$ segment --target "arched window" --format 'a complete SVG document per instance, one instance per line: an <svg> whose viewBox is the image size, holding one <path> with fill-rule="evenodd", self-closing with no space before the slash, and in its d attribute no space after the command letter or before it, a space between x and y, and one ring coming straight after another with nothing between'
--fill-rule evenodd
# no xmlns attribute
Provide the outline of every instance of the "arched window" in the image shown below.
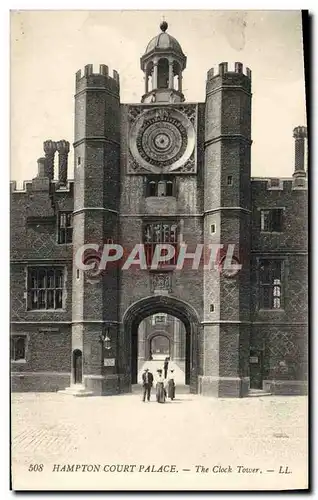
<svg viewBox="0 0 318 500"><path fill-rule="evenodd" d="M155 181L150 181L148 185L148 195L149 197L153 197L157 196L157 185Z"/></svg>
<svg viewBox="0 0 318 500"><path fill-rule="evenodd" d="M164 181L159 181L158 184L158 197L165 196L166 196L166 182Z"/></svg>
<svg viewBox="0 0 318 500"><path fill-rule="evenodd" d="M168 88L169 82L169 64L167 59L160 59L158 63L158 88Z"/></svg>
<svg viewBox="0 0 318 500"><path fill-rule="evenodd" d="M173 196L173 182L171 181L167 181L166 184L166 196Z"/></svg>
<svg viewBox="0 0 318 500"><path fill-rule="evenodd" d="M153 90L152 78L153 68L153 62L151 61L147 66L145 69L145 93L147 93L152 90Z"/></svg>

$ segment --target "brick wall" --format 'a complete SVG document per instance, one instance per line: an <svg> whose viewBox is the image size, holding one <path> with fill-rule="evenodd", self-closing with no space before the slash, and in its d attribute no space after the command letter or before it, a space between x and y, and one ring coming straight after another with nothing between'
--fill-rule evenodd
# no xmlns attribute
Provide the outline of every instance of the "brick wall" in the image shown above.
<svg viewBox="0 0 318 500"><path fill-rule="evenodd" d="M70 325L64 325L53 323L47 324L24 324L14 323L11 327L11 335L22 335L26 337L26 361L11 361L11 368L12 378L11 387L13 391L55 391L66 387L70 384L71 364L71 329Z"/></svg>

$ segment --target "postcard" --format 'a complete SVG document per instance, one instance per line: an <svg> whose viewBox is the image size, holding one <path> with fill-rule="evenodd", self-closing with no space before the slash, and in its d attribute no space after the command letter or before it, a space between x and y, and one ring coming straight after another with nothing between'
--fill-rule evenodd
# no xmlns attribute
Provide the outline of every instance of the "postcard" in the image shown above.
<svg viewBox="0 0 318 500"><path fill-rule="evenodd" d="M217 491L308 490L308 216L308 159L305 74L307 13L300 11L113 11L11 11L11 188L10 192L11 270L11 324L10 328L12 489L16 491Z"/></svg>

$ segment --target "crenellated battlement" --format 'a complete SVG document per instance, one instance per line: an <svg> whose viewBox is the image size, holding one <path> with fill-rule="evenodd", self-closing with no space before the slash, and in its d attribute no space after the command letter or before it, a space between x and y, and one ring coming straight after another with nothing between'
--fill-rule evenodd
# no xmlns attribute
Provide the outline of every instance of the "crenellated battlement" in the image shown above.
<svg viewBox="0 0 318 500"><path fill-rule="evenodd" d="M120 80L119 79L119 73L115 70L112 71L112 76L110 75L110 71L108 66L104 64L100 64L97 71L93 64L86 64L83 73L81 69L76 72L76 92L83 90L88 87L101 88L106 88L114 92L119 93Z"/></svg>
<svg viewBox="0 0 318 500"><path fill-rule="evenodd" d="M35 193L39 189L33 189L34 180L26 180L22 181L22 186L20 182L18 187L18 182L13 180L14 181L10 181L10 192L16 194L30 193L34 191ZM55 178L51 183L54 187L54 192L59 193L72 192L74 185L74 179L68 179L66 185L60 185L59 180Z"/></svg>
<svg viewBox="0 0 318 500"><path fill-rule="evenodd" d="M271 178L259 177L252 177L251 180L254 186L258 186L260 191L288 191L307 190L307 178L301 178L300 180L296 180L292 177Z"/></svg>
<svg viewBox="0 0 318 500"><path fill-rule="evenodd" d="M44 141L43 146L45 157L41 157L37 159L38 174L31 180L27 180L23 181L23 186L19 181L19 188L16 181L10 181L10 189L11 193L43 192L46 191L52 193L52 185L54 190L55 191L70 191L73 181L67 179L68 167L68 156L70 149L70 143L64 139L58 141L48 140ZM55 156L58 152L58 179L54 178L55 164Z"/></svg>
<svg viewBox="0 0 318 500"><path fill-rule="evenodd" d="M231 73L235 73L240 74L246 76L251 81L252 74L251 70L240 62L231 63L223 62L218 65L216 65L210 68L207 73L207 81L209 81L216 77L225 75Z"/></svg>
<svg viewBox="0 0 318 500"><path fill-rule="evenodd" d="M293 133L293 137L296 139L306 139L307 137L307 127L303 126L298 126L294 128Z"/></svg>
<svg viewBox="0 0 318 500"><path fill-rule="evenodd" d="M28 192L32 190L32 180L24 180L23 183L22 187L18 187L18 185L17 181L10 181L10 192L13 193L24 193Z"/></svg>

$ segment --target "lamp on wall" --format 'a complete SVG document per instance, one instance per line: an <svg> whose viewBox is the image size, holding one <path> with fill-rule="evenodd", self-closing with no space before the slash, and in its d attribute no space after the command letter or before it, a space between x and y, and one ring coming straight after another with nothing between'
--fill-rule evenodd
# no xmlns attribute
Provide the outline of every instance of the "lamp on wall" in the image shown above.
<svg viewBox="0 0 318 500"><path fill-rule="evenodd" d="M101 340L103 343L104 349L108 351L111 349L111 340L109 335L109 331L110 329L108 326L105 331L101 336Z"/></svg>

